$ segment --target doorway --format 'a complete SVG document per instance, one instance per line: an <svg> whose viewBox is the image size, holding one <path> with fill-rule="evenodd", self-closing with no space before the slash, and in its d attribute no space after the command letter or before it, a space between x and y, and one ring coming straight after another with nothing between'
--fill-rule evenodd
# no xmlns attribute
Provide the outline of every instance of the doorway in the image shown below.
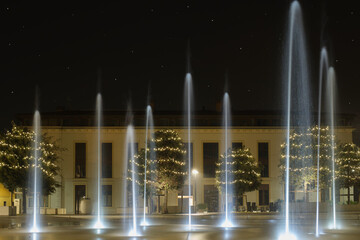
<svg viewBox="0 0 360 240"><path fill-rule="evenodd" d="M82 198L86 196L86 186L84 185L75 185L75 214L80 214L80 202Z"/></svg>

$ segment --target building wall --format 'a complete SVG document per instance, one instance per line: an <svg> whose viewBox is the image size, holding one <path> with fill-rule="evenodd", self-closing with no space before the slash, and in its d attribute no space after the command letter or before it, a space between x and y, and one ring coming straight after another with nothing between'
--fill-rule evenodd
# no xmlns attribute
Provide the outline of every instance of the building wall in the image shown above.
<svg viewBox="0 0 360 240"><path fill-rule="evenodd" d="M0 206L4 206L4 202L6 202L6 206L11 206L11 193L3 186L4 185L0 183Z"/></svg>
<svg viewBox="0 0 360 240"><path fill-rule="evenodd" d="M65 207L68 214L75 213L75 185L86 185L86 194L92 201L93 206L96 206L97 196L96 192L97 160L97 129L92 127L45 127L42 131L48 133L55 140L57 139L60 146L67 149L62 154L61 171L61 177L62 187L54 194L50 198L50 207L54 208ZM269 184L269 202L274 202L279 199L284 199L283 186L280 182L279 176L280 144L284 142L285 130L278 127L256 127L251 128L233 128L231 132L233 142L242 142L245 147L249 148L256 160L258 159L258 142L267 142L269 145L269 178L262 178L262 184ZM104 127L101 131L101 142L111 142L113 147L112 152L112 179L102 179L102 184L108 185L112 185L112 207L104 207L103 213L115 214L118 208L126 207L126 198L124 194L126 191L125 178L127 173L126 162L127 157L125 151L126 128L120 127ZM203 143L208 142L217 142L219 145L219 154L225 153L223 137L223 130L217 127L209 128L196 127L192 130L193 156L193 168L199 170L196 180L196 203L204 203L204 185L215 185L215 178L203 178ZM82 142L86 143L86 178L75 178L75 143ZM337 139L341 142L352 142L352 128L342 128L336 130ZM138 144L139 149L144 148L145 142L145 129L141 127L135 129L135 140ZM258 206L259 202L258 191L254 191L246 194L247 202L255 202ZM177 192L169 194L169 206L177 206ZM187 130L175 127L171 128L177 130L184 141L187 137ZM142 206L142 200L139 198L139 206ZM97 208L93 207L94 212Z"/></svg>

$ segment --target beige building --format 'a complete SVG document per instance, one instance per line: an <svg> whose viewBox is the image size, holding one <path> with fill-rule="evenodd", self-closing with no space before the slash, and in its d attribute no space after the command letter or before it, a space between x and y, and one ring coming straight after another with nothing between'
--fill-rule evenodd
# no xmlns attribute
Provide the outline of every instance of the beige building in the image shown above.
<svg viewBox="0 0 360 240"><path fill-rule="evenodd" d="M80 202L83 197L90 198L89 203L95 204L96 197L97 155L97 129L94 125L94 112L71 112L62 111L42 114L42 131L56 139L61 147L67 149L62 153L61 172L59 179L62 186L42 204L50 208L66 208L67 214L75 214L80 212ZM233 115L233 126L231 131L233 147L245 146L249 148L256 160L264 166L261 179L262 184L259 190L247 193L240 201L243 206L248 202L267 209L270 204L284 198L284 188L280 181L279 174L280 145L284 142L285 130L281 123L281 115L273 112L240 112ZM193 118L196 123L191 132L192 153L193 167L200 173L192 176L192 189L197 192L191 196L187 196L188 182L185 182L184 191L183 210L187 209L187 204L200 203L206 203L209 211L221 211L221 198L215 185L215 160L224 152L223 131L221 124L221 114L217 112L200 112ZM105 112L104 117L104 126L101 130L101 155L103 163L102 176L102 197L103 213L114 214L123 212L132 204L127 194L125 180L127 170L125 164L128 158L125 154L126 142L125 112ZM155 130L163 128L170 128L178 131L185 143L187 136L187 130L182 127L183 116L177 113L154 113ZM344 115L338 118L339 125L336 129L336 138L341 142L352 142L352 129L351 124L352 116ZM143 113L135 113L133 122L135 126L135 146L139 150L145 146L145 117ZM174 212L179 212L181 208L181 197L179 192L175 191L169 194L169 211ZM31 125L32 115L21 115L20 119L24 125ZM158 200L154 197L154 205L156 206ZM296 198L302 198L301 194L297 194ZM139 206L144 205L139 198ZM310 194L310 201L314 201L313 197ZM162 196L159 201L164 201Z"/></svg>

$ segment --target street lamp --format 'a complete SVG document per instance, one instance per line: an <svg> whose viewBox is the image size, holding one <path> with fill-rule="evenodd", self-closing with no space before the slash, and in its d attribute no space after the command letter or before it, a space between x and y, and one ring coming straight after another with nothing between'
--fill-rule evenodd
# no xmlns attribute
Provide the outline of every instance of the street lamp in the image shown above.
<svg viewBox="0 0 360 240"><path fill-rule="evenodd" d="M194 170L193 168L192 173L194 176L194 211L196 214L196 177L199 172L195 169Z"/></svg>

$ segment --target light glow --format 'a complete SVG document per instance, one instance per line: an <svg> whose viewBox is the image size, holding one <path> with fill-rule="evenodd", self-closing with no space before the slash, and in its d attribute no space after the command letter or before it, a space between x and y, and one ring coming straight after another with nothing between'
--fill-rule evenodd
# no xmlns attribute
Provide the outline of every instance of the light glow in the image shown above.
<svg viewBox="0 0 360 240"><path fill-rule="evenodd" d="M278 240L297 240L296 236L290 233L290 232L286 232L288 233L285 233L279 236Z"/></svg>
<svg viewBox="0 0 360 240"><path fill-rule="evenodd" d="M233 223L227 219L221 224L221 227L228 228L230 228L234 227Z"/></svg>

